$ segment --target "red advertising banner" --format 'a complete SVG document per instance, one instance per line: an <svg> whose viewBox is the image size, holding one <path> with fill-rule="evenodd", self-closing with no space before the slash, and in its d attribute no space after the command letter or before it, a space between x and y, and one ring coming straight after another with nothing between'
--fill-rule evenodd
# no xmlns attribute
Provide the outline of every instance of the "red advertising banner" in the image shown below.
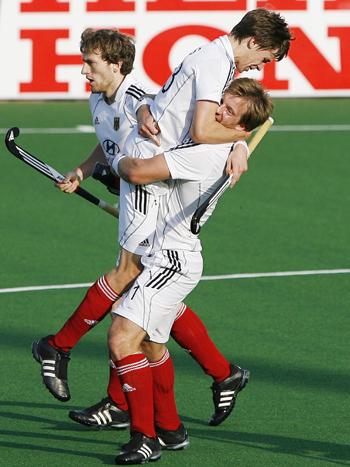
<svg viewBox="0 0 350 467"><path fill-rule="evenodd" d="M79 48L80 33L87 27L108 27L119 28L135 37L137 53L135 71L139 78L157 89L164 83L172 71L181 61L183 57L201 44L230 31L249 8L269 8L280 12L291 26L295 37L288 58L265 68L264 72L249 72L249 75L261 80L273 96L350 96L350 0L110 0L1 0L0 5L0 35L8 50L12 72L0 75L0 99L78 99L87 97L88 93L84 80L80 73L81 63Z"/></svg>

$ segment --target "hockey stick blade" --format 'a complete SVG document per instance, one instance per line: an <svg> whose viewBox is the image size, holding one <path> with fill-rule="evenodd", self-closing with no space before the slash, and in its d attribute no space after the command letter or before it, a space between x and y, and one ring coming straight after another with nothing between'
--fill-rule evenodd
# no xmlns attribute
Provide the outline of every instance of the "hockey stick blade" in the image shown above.
<svg viewBox="0 0 350 467"><path fill-rule="evenodd" d="M193 234L198 235L201 229L200 222L201 218L208 208L210 206L218 199L229 186L231 182L231 176L226 176L222 182L213 192L196 210L192 217L191 222L190 229ZM248 144L249 152L248 159L257 146L268 131L274 123L273 117L269 117L258 129L252 137Z"/></svg>
<svg viewBox="0 0 350 467"><path fill-rule="evenodd" d="M13 127L7 131L5 138L5 143L7 148L10 153L46 177L56 182L60 182L64 180L64 176L52 167L31 154L21 147L16 144L15 139L19 136L20 132L19 128ZM74 192L74 193L107 212L115 217L118 217L118 209L93 195L89 192L79 186Z"/></svg>

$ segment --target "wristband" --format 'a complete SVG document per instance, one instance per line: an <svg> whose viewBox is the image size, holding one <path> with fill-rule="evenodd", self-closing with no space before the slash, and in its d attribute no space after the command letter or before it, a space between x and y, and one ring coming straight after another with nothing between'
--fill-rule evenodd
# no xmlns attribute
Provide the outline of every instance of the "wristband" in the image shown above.
<svg viewBox="0 0 350 467"><path fill-rule="evenodd" d="M247 141L239 140L235 142L233 148L234 148L238 145L242 145L246 148L247 154L247 158L248 158L250 151L249 153L249 148L246 142Z"/></svg>

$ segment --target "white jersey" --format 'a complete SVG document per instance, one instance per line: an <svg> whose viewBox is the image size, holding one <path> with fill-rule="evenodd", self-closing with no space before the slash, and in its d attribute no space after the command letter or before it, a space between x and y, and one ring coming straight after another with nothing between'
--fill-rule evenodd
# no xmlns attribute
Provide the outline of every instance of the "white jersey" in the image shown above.
<svg viewBox="0 0 350 467"><path fill-rule="evenodd" d="M127 138L136 123L136 113L146 92L143 86L137 82L133 75L129 73L124 79L117 91L114 101L110 104L106 102L103 93L91 93L89 103L96 135L103 150L108 164L111 165L114 158L120 156Z"/></svg>
<svg viewBox="0 0 350 467"><path fill-rule="evenodd" d="M233 79L235 67L232 47L226 34L190 53L176 69L163 87L157 94L151 106L151 113L161 129L162 148L168 149L184 142L190 138L189 132L192 122L196 101L203 100L213 101L220 104L223 92Z"/></svg>
<svg viewBox="0 0 350 467"><path fill-rule="evenodd" d="M191 219L198 206L203 203L223 180L227 158L232 146L231 144L207 144L180 146L169 151L164 154L172 179L172 186L169 190L168 195L160 198L160 207L153 250L174 250L201 251L201 244L198 236L191 233L190 227ZM215 209L216 203L213 203L203 216L201 220L201 226L205 223Z"/></svg>

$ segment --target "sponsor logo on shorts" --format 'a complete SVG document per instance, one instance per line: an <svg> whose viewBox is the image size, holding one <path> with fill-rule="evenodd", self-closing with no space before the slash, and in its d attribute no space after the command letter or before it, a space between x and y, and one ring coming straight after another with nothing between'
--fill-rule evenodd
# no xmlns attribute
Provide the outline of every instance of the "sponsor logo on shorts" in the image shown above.
<svg viewBox="0 0 350 467"><path fill-rule="evenodd" d="M148 239L147 239L143 240L143 241L139 243L139 246L146 246L146 247L150 246L150 243Z"/></svg>

